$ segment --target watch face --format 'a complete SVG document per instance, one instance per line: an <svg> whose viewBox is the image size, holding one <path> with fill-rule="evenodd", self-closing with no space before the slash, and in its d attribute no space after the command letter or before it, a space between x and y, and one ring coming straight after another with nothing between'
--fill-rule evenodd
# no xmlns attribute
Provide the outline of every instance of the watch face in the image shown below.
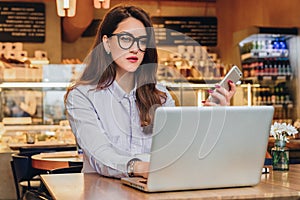
<svg viewBox="0 0 300 200"><path fill-rule="evenodd" d="M130 177L134 176L134 166L135 160L131 160L128 165L127 170L128 176Z"/></svg>

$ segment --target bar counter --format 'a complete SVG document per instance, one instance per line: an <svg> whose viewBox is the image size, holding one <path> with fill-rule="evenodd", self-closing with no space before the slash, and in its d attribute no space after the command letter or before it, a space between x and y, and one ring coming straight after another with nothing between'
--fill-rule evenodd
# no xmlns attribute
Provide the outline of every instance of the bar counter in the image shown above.
<svg viewBox="0 0 300 200"><path fill-rule="evenodd" d="M41 175L42 180L45 185L54 199L60 200L67 199L79 200L102 199L126 199L130 200L141 199L149 199L153 200L164 199L290 199L300 199L300 164L296 165L290 165L290 171L272 171L268 174L263 174L260 182L258 185L250 187L229 188L223 189L209 189L185 191L160 192L154 193L148 193L137 190L122 184L119 179L106 178L94 173L88 174L76 173L78 174L59 174Z"/></svg>

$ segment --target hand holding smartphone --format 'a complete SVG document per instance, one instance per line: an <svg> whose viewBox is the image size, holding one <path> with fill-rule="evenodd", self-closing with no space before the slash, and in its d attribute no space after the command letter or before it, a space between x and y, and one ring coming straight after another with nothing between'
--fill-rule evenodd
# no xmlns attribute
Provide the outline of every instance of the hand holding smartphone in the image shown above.
<svg viewBox="0 0 300 200"><path fill-rule="evenodd" d="M234 65L230 70L225 76L219 84L220 86L224 88L225 88L228 92L230 88L229 87L228 81L230 80L237 85L240 84L240 78L242 77L242 73L238 67ZM214 102L217 103L218 101L219 100L211 96L210 95L208 99L210 102Z"/></svg>

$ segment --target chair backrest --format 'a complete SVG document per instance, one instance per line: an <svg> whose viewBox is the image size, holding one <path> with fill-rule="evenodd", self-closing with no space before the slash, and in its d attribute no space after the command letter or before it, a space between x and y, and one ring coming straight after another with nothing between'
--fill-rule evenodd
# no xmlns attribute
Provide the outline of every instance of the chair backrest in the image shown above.
<svg viewBox="0 0 300 200"><path fill-rule="evenodd" d="M14 165L14 161L12 160L10 161L11 167L11 168L14 180L16 192L17 198L18 200L22 198L21 197L19 186L19 183L17 178L16 171Z"/></svg>
<svg viewBox="0 0 300 200"><path fill-rule="evenodd" d="M31 165L31 160L29 156L27 156L16 154L12 154L12 158L14 170L15 172L16 178L18 182L26 180L25 181L32 179L31 178L35 175L32 174Z"/></svg>
<svg viewBox="0 0 300 200"><path fill-rule="evenodd" d="M30 156L23 155L17 154L12 154L11 167L15 184L15 186L17 197L19 200L21 198L21 194L19 188L19 183L22 181L27 181L28 189L30 189L31 185L30 186L30 181L32 178L34 176L38 174L38 172L35 172L31 166L31 160Z"/></svg>
<svg viewBox="0 0 300 200"><path fill-rule="evenodd" d="M51 174L56 174L71 173L81 173L82 167L82 165L78 165L76 166L72 166L64 168L60 168L54 169L48 172Z"/></svg>

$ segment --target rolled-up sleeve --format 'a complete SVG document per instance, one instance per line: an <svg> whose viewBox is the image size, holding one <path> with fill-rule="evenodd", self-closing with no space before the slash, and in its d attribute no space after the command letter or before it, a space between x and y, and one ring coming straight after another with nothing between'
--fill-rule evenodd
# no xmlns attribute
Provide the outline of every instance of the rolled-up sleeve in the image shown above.
<svg viewBox="0 0 300 200"><path fill-rule="evenodd" d="M127 164L129 160L133 159L133 157L129 155L127 157L126 152L117 152L121 150L114 148L110 141L109 141L107 137L101 121L91 101L82 93L75 89L69 93L66 104L66 108L70 125L79 145L83 150L85 158L85 161L88 161L90 166L98 173L105 176L116 177L118 178L127 176Z"/></svg>
<svg viewBox="0 0 300 200"><path fill-rule="evenodd" d="M163 103L163 106L167 107L171 107L175 106L175 102L172 97L170 93L165 86L161 85L162 84L157 84L156 87L157 89L165 93L166 93L167 97L166 101Z"/></svg>

